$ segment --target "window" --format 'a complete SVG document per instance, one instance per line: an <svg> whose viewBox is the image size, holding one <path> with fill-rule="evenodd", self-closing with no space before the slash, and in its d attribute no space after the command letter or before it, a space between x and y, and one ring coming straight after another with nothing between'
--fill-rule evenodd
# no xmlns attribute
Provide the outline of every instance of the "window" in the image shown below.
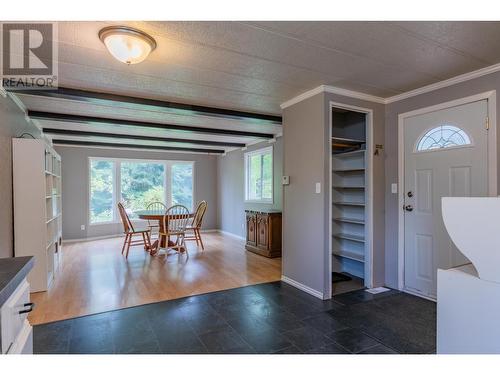
<svg viewBox="0 0 500 375"><path fill-rule="evenodd" d="M90 158L89 166L90 188L89 223L94 224L112 223L119 221L119 217L116 206L119 201L123 202L131 219L136 218L134 212L146 208L148 204L158 201L170 206L176 204L185 205L189 210L193 210L193 185L194 163L181 161L155 161L133 160Z"/></svg>
<svg viewBox="0 0 500 375"><path fill-rule="evenodd" d="M178 204L183 205L191 209L193 206L193 164L172 164L171 179L172 204Z"/></svg>
<svg viewBox="0 0 500 375"><path fill-rule="evenodd" d="M417 145L417 151L425 151L470 145L471 141L468 135L460 128L450 125L443 125L434 128L425 133L420 139Z"/></svg>
<svg viewBox="0 0 500 375"><path fill-rule="evenodd" d="M121 183L121 201L129 212L129 218L136 218L135 211L145 209L150 203L159 202L166 204L165 183L165 165L161 163L145 162L122 162L120 171Z"/></svg>
<svg viewBox="0 0 500 375"><path fill-rule="evenodd" d="M269 147L255 151L249 152L245 154L245 200L251 202L273 203L273 147Z"/></svg>
<svg viewBox="0 0 500 375"><path fill-rule="evenodd" d="M91 223L113 222L114 198L114 162L101 160L92 160L90 164L91 179L90 188L90 219Z"/></svg>

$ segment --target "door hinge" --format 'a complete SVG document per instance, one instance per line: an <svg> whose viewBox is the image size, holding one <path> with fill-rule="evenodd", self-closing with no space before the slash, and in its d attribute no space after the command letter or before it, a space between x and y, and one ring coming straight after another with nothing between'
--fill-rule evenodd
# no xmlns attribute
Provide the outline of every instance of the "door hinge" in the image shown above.
<svg viewBox="0 0 500 375"><path fill-rule="evenodd" d="M487 131L488 129L489 131L489 117L486 117L485 126Z"/></svg>

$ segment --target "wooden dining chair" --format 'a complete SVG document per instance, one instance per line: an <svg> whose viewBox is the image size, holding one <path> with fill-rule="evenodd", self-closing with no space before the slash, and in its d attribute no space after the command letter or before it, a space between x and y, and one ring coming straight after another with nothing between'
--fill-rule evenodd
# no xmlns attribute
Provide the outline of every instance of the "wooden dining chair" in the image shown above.
<svg viewBox="0 0 500 375"><path fill-rule="evenodd" d="M195 214L191 223L186 227L186 232L193 231L193 236L185 236L185 241L195 240L197 246L201 245L202 250L204 250L204 245L201 236L201 231L202 222L208 206L207 202L204 200L199 202L196 209Z"/></svg>
<svg viewBox="0 0 500 375"><path fill-rule="evenodd" d="M161 202L157 201L159 202L153 202L147 205L146 210L151 211L156 211L164 213L167 209L166 205ZM148 222L148 228L149 228L151 232L151 236L152 236L154 231L158 229L159 229L159 224L157 221L147 220Z"/></svg>
<svg viewBox="0 0 500 375"><path fill-rule="evenodd" d="M187 248L185 246L185 236L186 228L188 224L190 216L189 210L184 205L174 205L166 210L163 220L163 231L160 230L159 235L159 244L165 240L167 252L170 249L177 251L180 254L184 250L188 256ZM171 237L175 236L176 238L175 242L171 241Z"/></svg>
<svg viewBox="0 0 500 375"><path fill-rule="evenodd" d="M135 229L122 203L118 203L118 207L121 220L124 228L124 232L126 236L124 242L122 249L122 255L126 251L125 255L127 259L128 257L130 246L134 246L142 244L145 250L149 250L151 248L150 233L150 229L138 230ZM133 236L138 236L142 236L142 240L133 240Z"/></svg>

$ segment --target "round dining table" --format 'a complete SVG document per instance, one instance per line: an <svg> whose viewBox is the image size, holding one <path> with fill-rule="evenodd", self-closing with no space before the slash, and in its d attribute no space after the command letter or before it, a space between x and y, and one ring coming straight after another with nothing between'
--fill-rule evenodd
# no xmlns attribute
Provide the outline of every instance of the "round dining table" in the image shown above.
<svg viewBox="0 0 500 375"><path fill-rule="evenodd" d="M164 221L163 219L165 215L165 210L140 210L134 212L137 217L144 220L153 221L157 221L159 228L159 232L164 232ZM164 237L155 241L151 246L150 250L155 250L159 248L166 248L166 238ZM175 219L175 215L170 215L168 219ZM194 217L194 213L190 213L188 217L192 218ZM173 246L175 243L169 242L168 246Z"/></svg>

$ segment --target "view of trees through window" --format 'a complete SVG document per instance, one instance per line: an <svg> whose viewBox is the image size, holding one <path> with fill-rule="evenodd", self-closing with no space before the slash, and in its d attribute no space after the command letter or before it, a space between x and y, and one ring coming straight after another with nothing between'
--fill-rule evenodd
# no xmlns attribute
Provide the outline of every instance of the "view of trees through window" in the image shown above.
<svg viewBox="0 0 500 375"><path fill-rule="evenodd" d="M246 154L246 179L247 183L246 196L246 200L253 201L271 201L273 197L273 169L272 148L265 150Z"/></svg>
<svg viewBox="0 0 500 375"><path fill-rule="evenodd" d="M90 189L91 193L90 218L91 223L96 223L112 221L113 219L113 185L114 163L109 161L96 160L92 160L90 169L91 173L91 178Z"/></svg>
<svg viewBox="0 0 500 375"><path fill-rule="evenodd" d="M165 204L165 164L148 162L147 163L137 162L122 162L120 171L121 181L121 200L126 208L130 218L136 218L135 211L145 209L150 203L157 202L161 202Z"/></svg>
<svg viewBox="0 0 500 375"><path fill-rule="evenodd" d="M166 161L150 162L122 160L107 161L109 160L90 159L90 223L95 224L115 221L118 217L115 205L119 200L123 203L131 219L137 218L134 212L145 209L150 203L161 202L167 205L181 204L186 206L189 210L193 210L193 164L185 162L172 162ZM119 194L119 197L114 197L114 194ZM165 183L170 185L168 190Z"/></svg>
<svg viewBox="0 0 500 375"><path fill-rule="evenodd" d="M192 210L193 204L193 164L173 164L171 173L172 177L172 204L180 204L186 206L190 210Z"/></svg>

